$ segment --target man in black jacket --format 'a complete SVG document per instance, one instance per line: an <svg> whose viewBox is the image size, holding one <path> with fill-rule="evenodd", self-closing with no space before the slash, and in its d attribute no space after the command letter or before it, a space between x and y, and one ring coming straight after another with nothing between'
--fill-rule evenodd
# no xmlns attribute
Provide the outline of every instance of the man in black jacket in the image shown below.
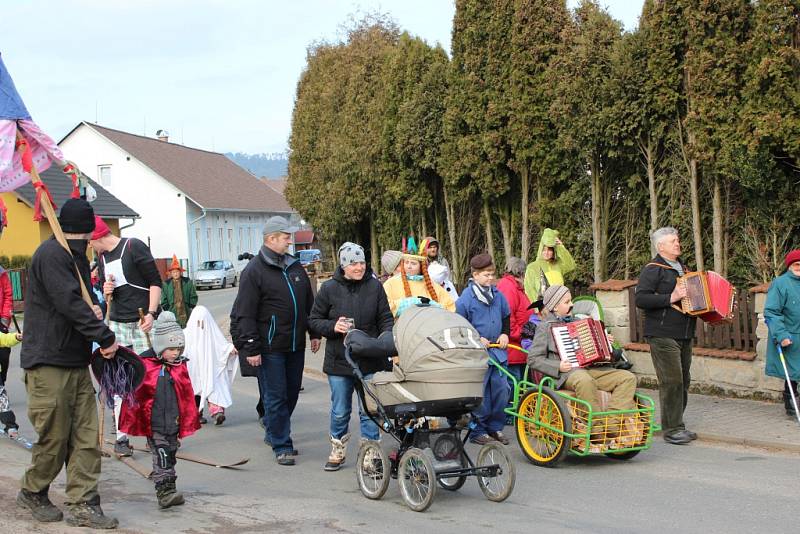
<svg viewBox="0 0 800 534"><path fill-rule="evenodd" d="M650 346L651 356L658 379L661 410L661 422L665 442L676 444L687 444L698 437L686 428L682 417L688 401L692 355L692 339L695 333L696 319L673 308L686 294L685 286L677 283L677 278L687 272L686 266L679 261L681 247L677 231L669 226L655 231L651 239L657 254L642 270L636 289L636 306L645 310L644 334Z"/></svg>
<svg viewBox="0 0 800 534"><path fill-rule="evenodd" d="M323 371L327 374L331 393L330 434L331 452L324 468L328 471L338 471L344 462L349 435L348 430L355 384L353 369L344 357L344 337L351 328L356 328L375 338L384 332L391 332L394 323L392 313L383 287L367 266L363 247L349 242L342 245L339 250L339 265L332 279L323 284L315 300L310 319L311 329L327 338ZM389 370L391 366L386 358L355 360L366 378L378 371ZM367 414L362 413L359 405L361 439L380 440L379 429Z"/></svg>
<svg viewBox="0 0 800 534"><path fill-rule="evenodd" d="M265 441L270 443L280 465L294 465L296 452L291 437L290 419L298 399L304 366L306 334L308 327L308 316L313 304L312 288L305 270L297 259L287 253L291 242L291 235L298 229L290 227L286 218L275 216L268 220L263 230L264 244L256 257L252 258L241 274L239 290L231 311L231 328L234 344L250 365L258 367L259 379L265 387L262 401L266 412L267 425ZM319 349L319 339L312 332L311 347L313 353Z"/></svg>
<svg viewBox="0 0 800 534"><path fill-rule="evenodd" d="M84 300L76 268L86 287L91 287L89 265L86 255L88 240L95 225L93 209L84 199L69 199L62 207L59 219L70 249L69 253L53 237L41 244L32 257L25 300L25 339L20 356L28 398L28 416L38 435L38 439L32 450L32 460L22 479L17 503L31 511L34 518L42 522L59 521L63 515L48 499L49 486L65 465L67 478L66 490L70 511L67 521L70 525L98 528L115 528L118 521L103 514L97 489L101 466L100 453L97 447L98 420L93 386L88 368L91 356L92 342L97 342L104 357L113 358L117 347L114 333L103 323L95 296L92 308Z"/></svg>

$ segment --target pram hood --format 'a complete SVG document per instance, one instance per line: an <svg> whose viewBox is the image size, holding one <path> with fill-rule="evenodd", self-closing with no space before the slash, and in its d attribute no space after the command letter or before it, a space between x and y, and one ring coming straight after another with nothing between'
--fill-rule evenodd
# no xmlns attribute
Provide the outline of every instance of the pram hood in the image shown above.
<svg viewBox="0 0 800 534"><path fill-rule="evenodd" d="M395 345L398 351L399 361L393 368L392 374L396 381L431 382L442 383L482 382L488 363L488 353L480 342L480 335L466 319L457 314L438 307L415 307L406 311L399 319L393 329ZM391 373L379 373L386 376ZM389 377L381 376L384 380Z"/></svg>

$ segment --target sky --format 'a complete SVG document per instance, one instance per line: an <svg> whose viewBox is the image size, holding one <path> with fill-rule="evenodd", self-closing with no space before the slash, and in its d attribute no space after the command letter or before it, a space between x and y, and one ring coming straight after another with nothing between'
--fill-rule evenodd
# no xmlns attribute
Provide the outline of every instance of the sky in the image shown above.
<svg viewBox="0 0 800 534"><path fill-rule="evenodd" d="M40 0L28 2L2 2L0 52L34 120L57 142L82 120L154 138L156 130L167 129L171 141L218 152L276 153L286 151L297 80L304 67L307 46L317 40L336 40L343 36L342 27L353 14L378 11L390 14L402 29L449 50L454 4L452 0L177 0ZM599 0L629 30L635 29L643 0ZM579 1L568 0L568 5L573 8Z"/></svg>

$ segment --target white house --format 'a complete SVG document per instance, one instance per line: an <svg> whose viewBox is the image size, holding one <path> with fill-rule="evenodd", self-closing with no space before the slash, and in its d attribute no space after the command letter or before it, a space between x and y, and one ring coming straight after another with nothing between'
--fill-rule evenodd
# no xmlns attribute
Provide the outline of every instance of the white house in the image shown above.
<svg viewBox="0 0 800 534"><path fill-rule="evenodd" d="M170 143L166 136L155 139L81 122L58 143L67 158L77 163L83 173L92 178L139 214L141 219L123 230L123 237L137 237L149 245L155 258L168 258L175 254L180 258L188 258L190 271L194 272L200 262L216 259L226 259L238 266L237 257L242 252L256 252L261 244L261 227L270 216L280 215L297 220L297 216L286 202L283 196L221 154Z"/></svg>

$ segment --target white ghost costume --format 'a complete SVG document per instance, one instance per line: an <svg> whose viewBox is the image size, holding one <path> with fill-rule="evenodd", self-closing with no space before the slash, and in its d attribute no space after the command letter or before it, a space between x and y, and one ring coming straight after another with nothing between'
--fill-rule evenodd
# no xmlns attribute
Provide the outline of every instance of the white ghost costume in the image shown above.
<svg viewBox="0 0 800 534"><path fill-rule="evenodd" d="M207 308L198 304L191 313L184 331L186 342L185 353L189 359L187 364L191 381L195 395L200 397L200 408L204 407L205 401L209 402L209 412L212 417L222 412L232 404L231 387L238 370L239 362L234 346L224 336L221 330Z"/></svg>
<svg viewBox="0 0 800 534"><path fill-rule="evenodd" d="M450 274L449 269L438 262L434 261L428 267L428 272L430 277L433 282L438 284L446 290L454 302L460 297L454 285L450 279Z"/></svg>

